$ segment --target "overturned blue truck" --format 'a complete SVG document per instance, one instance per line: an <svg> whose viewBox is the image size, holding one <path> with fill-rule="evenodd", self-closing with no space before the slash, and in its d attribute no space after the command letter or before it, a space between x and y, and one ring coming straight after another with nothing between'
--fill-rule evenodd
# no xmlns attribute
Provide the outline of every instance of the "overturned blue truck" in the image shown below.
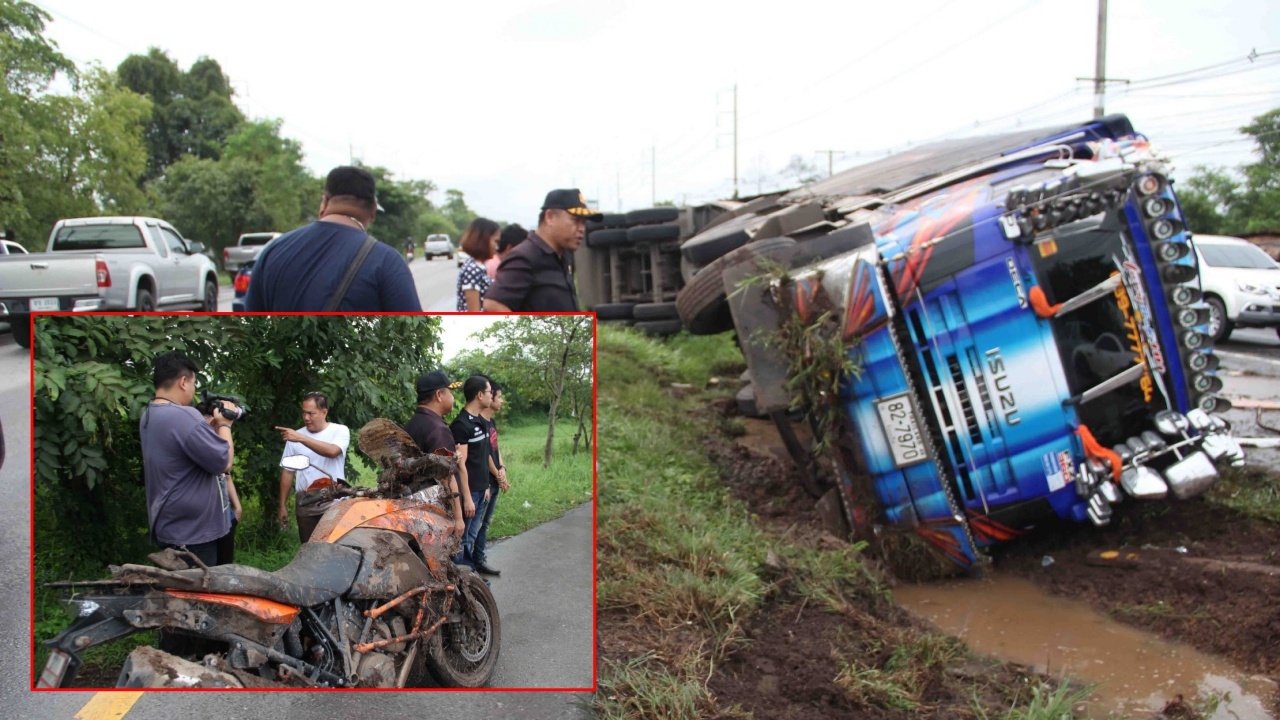
<svg viewBox="0 0 1280 720"><path fill-rule="evenodd" d="M940 143L855 168L780 196L759 199L725 214L682 245L689 280L677 301L684 324L695 333L736 329L753 381L756 406L777 418L799 407L807 412L819 452L834 462L842 505L856 535L876 526L908 528L961 568L981 570L986 549L1052 517L1105 526L1117 503L1195 497L1214 484L1220 466L1243 464L1243 453L1220 414L1228 408L1206 330L1210 312L1202 299L1192 238L1161 156L1123 115L1073 125Z"/></svg>

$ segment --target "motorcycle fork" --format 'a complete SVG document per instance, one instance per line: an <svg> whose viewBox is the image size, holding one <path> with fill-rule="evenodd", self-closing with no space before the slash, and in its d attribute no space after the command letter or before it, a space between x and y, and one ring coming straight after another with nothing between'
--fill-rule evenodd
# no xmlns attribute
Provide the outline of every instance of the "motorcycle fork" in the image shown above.
<svg viewBox="0 0 1280 720"><path fill-rule="evenodd" d="M134 633L138 630L118 617L104 617L99 612L89 617L79 618L54 638L43 643L54 653L61 653L65 658L65 667L58 673L51 673L52 661L46 663L45 669L37 681L36 687L65 687L74 681L83 663L80 657L82 651Z"/></svg>

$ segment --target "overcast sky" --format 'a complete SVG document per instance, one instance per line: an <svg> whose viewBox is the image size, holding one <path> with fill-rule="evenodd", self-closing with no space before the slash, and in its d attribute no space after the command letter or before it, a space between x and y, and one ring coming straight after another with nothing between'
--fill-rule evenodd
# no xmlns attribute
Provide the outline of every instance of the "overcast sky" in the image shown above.
<svg viewBox="0 0 1280 720"><path fill-rule="evenodd" d="M795 154L825 170L830 149L836 170L929 140L1090 118L1093 86L1075 79L1095 74L1096 0L910 0L894 2L792 0L754 4L589 0L507 1L469 3L317 0L306 4L235 0L178 3L171 0L37 0L54 17L48 32L70 59L115 67L126 56L158 45L186 69L202 55L215 58L231 78L239 105L252 118L283 118L283 133L302 142L309 167L319 175L353 157L397 174L463 190L472 209L499 220L531 224L547 189L576 185L608 212L647 207L654 199L699 202L733 195L734 84L737 88L738 174L743 195L780 185L779 172ZM1247 143L1234 141L1236 128L1280 103L1280 53L1244 62L1250 52L1280 51L1280 2L1265 0L1198 2L1110 0L1106 76L1139 82L1174 74L1166 81L1113 85L1105 109L1129 114L1137 128L1174 156L1180 176L1197 163L1234 165L1249 159ZM1224 63L1207 81L1179 73Z"/></svg>

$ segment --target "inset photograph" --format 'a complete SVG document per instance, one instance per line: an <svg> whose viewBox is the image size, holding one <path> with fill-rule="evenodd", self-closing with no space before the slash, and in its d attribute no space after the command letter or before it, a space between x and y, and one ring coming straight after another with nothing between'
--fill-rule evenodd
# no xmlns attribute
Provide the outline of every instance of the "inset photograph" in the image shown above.
<svg viewBox="0 0 1280 720"><path fill-rule="evenodd" d="M256 689L391 688L519 688L590 690L594 688L594 331L592 315L158 315L58 314L33 316L33 501L32 686L37 689L133 687Z"/></svg>

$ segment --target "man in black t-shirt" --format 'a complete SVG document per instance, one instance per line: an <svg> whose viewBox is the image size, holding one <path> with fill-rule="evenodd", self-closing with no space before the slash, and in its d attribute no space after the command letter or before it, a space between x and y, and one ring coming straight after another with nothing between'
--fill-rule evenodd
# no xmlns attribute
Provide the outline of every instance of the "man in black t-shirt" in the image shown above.
<svg viewBox="0 0 1280 720"><path fill-rule="evenodd" d="M458 455L465 451L465 447L455 443L452 432L443 419L443 414L451 411L454 405L452 390L458 387L463 383L450 383L444 372L438 370L421 375L417 382L418 404L413 416L403 428L424 453L431 453L442 448ZM466 526L459 497L454 497L452 501L454 523L453 532L460 536L464 535ZM442 484L449 492L457 492L459 477L445 478Z"/></svg>
<svg viewBox="0 0 1280 720"><path fill-rule="evenodd" d="M468 518L463 543L465 561L470 564L472 548L484 515L484 504L490 496L490 447L488 422L481 416L481 412L490 406L491 398L491 386L486 377L476 375L470 378L463 384L463 393L466 404L450 425L454 440L457 444L466 446L466 458L460 469L464 487L468 487L470 495L464 498L464 515Z"/></svg>

